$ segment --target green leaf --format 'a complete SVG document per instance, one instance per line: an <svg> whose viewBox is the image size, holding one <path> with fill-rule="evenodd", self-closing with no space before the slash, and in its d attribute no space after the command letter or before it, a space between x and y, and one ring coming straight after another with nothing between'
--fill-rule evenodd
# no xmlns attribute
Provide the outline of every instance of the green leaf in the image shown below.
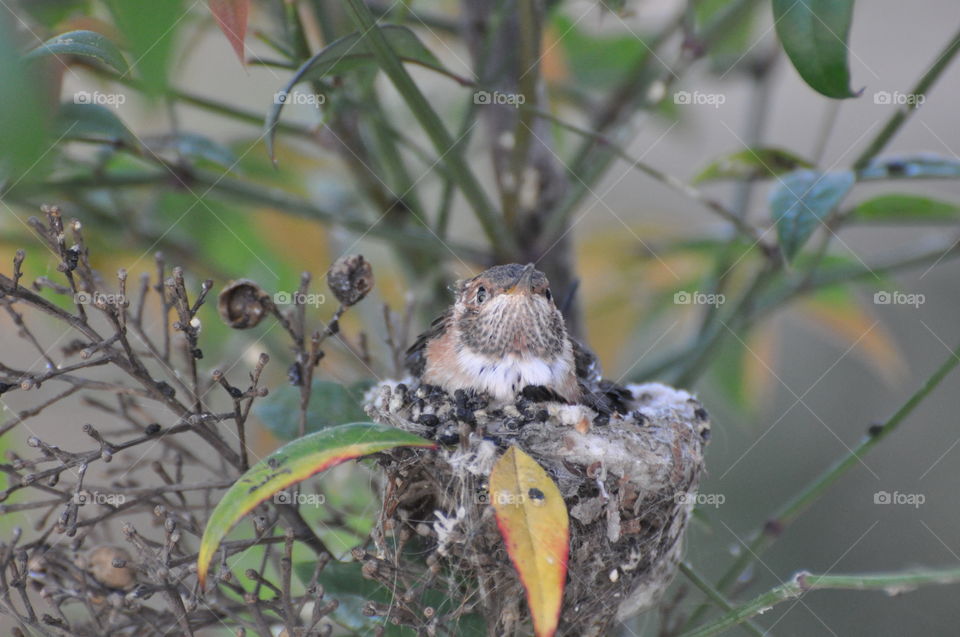
<svg viewBox="0 0 960 637"><path fill-rule="evenodd" d="M846 98L858 96L850 88L850 79L847 44L852 18L854 0L773 0L773 9L776 31L785 51L799 74L810 87L827 97L836 98Z"/></svg>
<svg viewBox="0 0 960 637"><path fill-rule="evenodd" d="M776 225L780 247L787 262L792 261L805 243L813 233L821 220L842 201L853 185L855 180L853 172L848 171L825 173L806 170L791 173L781 178L779 184L771 193L769 200L773 220Z"/></svg>
<svg viewBox="0 0 960 637"><path fill-rule="evenodd" d="M23 11L30 15L36 21L51 29L75 13L86 13L89 9L89 0L23 0L14 4L14 11Z"/></svg>
<svg viewBox="0 0 960 637"><path fill-rule="evenodd" d="M310 434L285 445L258 463L237 480L225 493L211 514L202 538L198 558L198 575L202 588L213 555L223 538L240 518L271 496L318 473L348 460L399 447L435 448L436 443L392 427L370 423L351 423Z"/></svg>
<svg viewBox="0 0 960 637"><path fill-rule="evenodd" d="M896 157L887 157L874 159L864 168L859 172L859 178L865 180L894 179L927 179L960 178L960 160L930 153L920 153Z"/></svg>
<svg viewBox="0 0 960 637"><path fill-rule="evenodd" d="M559 11L554 14L552 25L573 79L572 84L579 88L604 89L622 81L626 75L648 52L648 47L641 39L632 34L607 36L595 35L583 29L569 16Z"/></svg>
<svg viewBox="0 0 960 637"><path fill-rule="evenodd" d="M723 156L711 163L693 179L694 184L707 181L731 179L753 179L768 178L802 168L812 168L813 164L805 159L789 151L773 147L765 148L747 149Z"/></svg>
<svg viewBox="0 0 960 637"><path fill-rule="evenodd" d="M53 113L52 103L43 92L44 85L53 81L44 68L32 68L21 63L22 57L16 46L15 28L12 23L11 15L8 11L0 9L0 130L2 134L0 145L0 181L9 180L8 184L23 180L36 181L42 179L46 170L57 155L56 148L50 148L51 117Z"/></svg>
<svg viewBox="0 0 960 637"><path fill-rule="evenodd" d="M129 67L120 50L114 43L100 33L86 30L77 30L58 35L24 55L25 59L34 59L50 55L72 55L92 58L111 67L122 74L127 72Z"/></svg>
<svg viewBox="0 0 960 637"><path fill-rule="evenodd" d="M307 413L306 432L311 433L344 423L362 420L366 417L362 404L362 396L371 385L368 381L359 382L346 387L335 382L313 379L311 398ZM255 402L254 413L274 435L285 440L291 440L299 435L300 388L288 385L272 391L266 398Z"/></svg>
<svg viewBox="0 0 960 637"><path fill-rule="evenodd" d="M869 222L906 222L910 223L925 222L942 222L953 221L960 217L960 206L955 204L918 195L906 194L889 194L873 198L858 204L850 211L849 218L854 221Z"/></svg>
<svg viewBox="0 0 960 637"><path fill-rule="evenodd" d="M155 97L163 94L167 87L169 65L173 50L173 45L178 26L184 23L186 11L183 6L183 0L151 0L148 9L141 3L128 0L107 0L107 4L134 57L131 70L137 73L142 80L146 94Z"/></svg>
<svg viewBox="0 0 960 637"><path fill-rule="evenodd" d="M169 139L168 147L175 149L180 155L207 162L229 169L234 168L237 163L237 155L230 149L202 135L191 133L180 133Z"/></svg>
<svg viewBox="0 0 960 637"><path fill-rule="evenodd" d="M377 65L366 34L354 33L334 41L304 63L285 86L274 95L273 105L269 112L265 122L267 147L270 157L274 157L273 140L276 124L294 86L302 82L311 81L319 81L331 75L339 75L358 68ZM413 31L406 27L393 25L378 27L383 36L402 61L418 64L455 78L419 39Z"/></svg>
<svg viewBox="0 0 960 637"><path fill-rule="evenodd" d="M707 49L713 72L724 73L743 60L756 42L755 29L760 3L742 2L733 8L734 13L727 17L730 25ZM703 28L730 10L733 5L729 0L701 0L694 5L698 27Z"/></svg>
<svg viewBox="0 0 960 637"><path fill-rule="evenodd" d="M70 102L66 102L61 105L58 116L60 131L64 139L77 139L102 141L108 143L122 142L132 147L138 147L138 141L131 131L125 126L116 113L112 109L96 104L81 104Z"/></svg>

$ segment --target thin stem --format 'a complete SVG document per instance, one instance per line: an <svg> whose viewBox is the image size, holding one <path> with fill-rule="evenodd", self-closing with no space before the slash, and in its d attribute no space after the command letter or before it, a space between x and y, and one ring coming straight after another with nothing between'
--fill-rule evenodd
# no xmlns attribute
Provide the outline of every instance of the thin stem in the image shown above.
<svg viewBox="0 0 960 637"><path fill-rule="evenodd" d="M291 195L281 190L217 175L209 172L197 170L181 177L189 184L195 184L234 198L243 203L271 206L289 213L341 226L349 230L373 237L418 247L442 256L449 255L451 250L462 258L481 261L485 260L486 254L478 248L450 241L442 242L432 233L414 228L395 228L380 224L372 224L342 212L329 210L309 201ZM24 184L18 185L11 195L21 197L37 194L48 193L53 190L64 191L154 185L175 182L175 178L169 174L158 172L130 175L115 175L100 177L69 178L32 185Z"/></svg>
<svg viewBox="0 0 960 637"><path fill-rule="evenodd" d="M347 0L348 11L358 30L367 38L375 57L429 137L451 173L457 181L465 197L472 207L495 252L502 257L518 253L516 238L508 232L492 205L478 180L455 146L454 141L437 114L414 82L394 51L376 25L374 17L362 0Z"/></svg>
<svg viewBox="0 0 960 637"><path fill-rule="evenodd" d="M679 570L698 588L711 600L719 607L726 611L732 611L734 607L732 603L721 593L716 589L686 562L679 563ZM753 635L761 637L766 634L763 630L751 621L745 620L745 627L746 631Z"/></svg>
<svg viewBox="0 0 960 637"><path fill-rule="evenodd" d="M946 585L960 582L960 568L894 573L885 573L854 575L815 575L801 571L787 582L758 596L711 623L689 632L683 633L682 637L706 637L720 633L753 617L764 612L777 603L798 598L811 591L829 589L852 590L880 590L890 593L932 584Z"/></svg>
<svg viewBox="0 0 960 637"><path fill-rule="evenodd" d="M598 132L589 130L558 118L550 112L532 105L524 104L519 107L523 111L530 111L537 116L585 137L595 140L611 150L616 156L625 161L633 168L645 174L702 205L733 225L739 233L752 240L759 240L760 234L758 230L743 220L740 216L717 201L707 196L696 188L674 176L663 172L629 154L624 148Z"/></svg>
<svg viewBox="0 0 960 637"><path fill-rule="evenodd" d="M903 125L911 114L919 107L923 100L908 100L908 103L898 108L870 144L854 163L854 170L863 169L887 144ZM960 50L960 31L957 31L946 46L940 53L935 61L911 90L913 96L925 95L949 65Z"/></svg>
<svg viewBox="0 0 960 637"><path fill-rule="evenodd" d="M743 551L738 558L717 583L717 589L723 592L728 590L749 564L774 543L784 528L794 520L830 486L852 468L861 462L861 458L899 426L960 362L960 346L957 346L940 366L908 400L882 425L871 428L869 434L851 451L809 484L775 512L761 528L755 532L747 550Z"/></svg>

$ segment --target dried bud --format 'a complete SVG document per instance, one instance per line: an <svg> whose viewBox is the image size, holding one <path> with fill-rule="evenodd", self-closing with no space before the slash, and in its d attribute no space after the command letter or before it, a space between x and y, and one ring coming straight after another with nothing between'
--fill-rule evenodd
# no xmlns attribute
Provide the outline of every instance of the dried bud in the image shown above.
<svg viewBox="0 0 960 637"><path fill-rule="evenodd" d="M123 548L105 545L92 549L86 557L87 569L98 582L110 588L128 590L135 584L135 570L129 566L130 556Z"/></svg>
<svg viewBox="0 0 960 637"><path fill-rule="evenodd" d="M327 275L327 285L341 304L348 307L355 304L364 298L373 287L374 283L374 277L370 263L366 261L362 255L348 255L337 260L330 268Z"/></svg>
<svg viewBox="0 0 960 637"><path fill-rule="evenodd" d="M247 279L240 279L229 283L219 294L218 307L220 315L224 322L234 329L245 329L255 327L262 319L267 312L269 297L257 283Z"/></svg>

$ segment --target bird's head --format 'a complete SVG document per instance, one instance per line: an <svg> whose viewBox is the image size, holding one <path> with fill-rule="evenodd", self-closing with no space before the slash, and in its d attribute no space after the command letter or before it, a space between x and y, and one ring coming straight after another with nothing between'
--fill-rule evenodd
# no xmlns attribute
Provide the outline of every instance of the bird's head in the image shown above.
<svg viewBox="0 0 960 637"><path fill-rule="evenodd" d="M475 353L495 357L511 354L553 359L561 353L566 339L566 332L562 315L554 303L547 278L531 264L525 266L513 264L495 266L472 278L459 283L453 316L460 344Z"/></svg>

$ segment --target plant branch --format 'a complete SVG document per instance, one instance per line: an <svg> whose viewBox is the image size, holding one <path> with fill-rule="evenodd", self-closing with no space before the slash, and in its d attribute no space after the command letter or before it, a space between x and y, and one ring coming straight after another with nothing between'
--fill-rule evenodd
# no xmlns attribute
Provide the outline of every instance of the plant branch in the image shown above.
<svg viewBox="0 0 960 637"><path fill-rule="evenodd" d="M914 589L920 586L933 584L946 585L960 582L960 569L933 569L922 571L869 574L833 575L816 575L805 572L796 573L789 581L758 596L711 623L691 631L683 633L682 637L706 637L718 634L749 619L768 610L777 603L802 597L810 591L831 589L848 590L879 590L891 595Z"/></svg>
<svg viewBox="0 0 960 637"><path fill-rule="evenodd" d="M380 66L390 79L428 135L474 211L496 254L504 256L516 253L518 248L514 236L509 233L494 209L478 180L457 150L455 143L439 117L414 82L394 51L376 25L375 20L363 0L347 0L348 11L357 28L367 39Z"/></svg>
<svg viewBox="0 0 960 637"><path fill-rule="evenodd" d="M887 144L903 125L911 114L920 106L923 100L908 100L908 103L898 108L870 144L857 159L854 163L854 170L863 169ZM960 50L960 30L952 36L949 43L939 54L936 60L924 74L913 88L910 94L914 96L925 95L949 65Z"/></svg>

